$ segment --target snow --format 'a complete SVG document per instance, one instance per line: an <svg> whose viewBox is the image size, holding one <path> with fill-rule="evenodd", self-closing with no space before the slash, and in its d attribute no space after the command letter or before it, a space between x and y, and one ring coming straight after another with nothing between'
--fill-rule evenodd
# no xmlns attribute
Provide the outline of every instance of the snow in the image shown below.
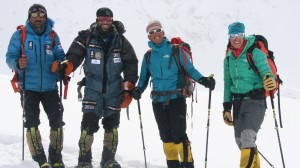
<svg viewBox="0 0 300 168"><path fill-rule="evenodd" d="M9 82L12 75L5 62L5 55L10 38L17 25L26 23L28 8L34 3L41 3L47 8L48 16L56 21L55 29L60 36L63 47L67 51L71 43L79 31L87 28L95 19L95 14L98 8L106 6L112 9L115 19L123 22L127 31L125 35L133 45L140 61L148 48L145 28L150 19L156 19L161 21L168 37L179 36L191 45L194 58L194 65L205 75L214 74L217 82L216 89L212 94L208 147L208 159L207 166L213 168L226 168L239 167L239 151L234 141L233 128L224 124L222 119L223 75L222 65L227 41L227 26L234 21L244 22L246 26L246 34L263 34L269 39L269 46L275 53L276 60L280 76L285 81L281 88L281 103L283 128L278 128L286 167L299 167L296 158L300 150L300 137L296 130L300 128L298 107L300 100L298 64L299 58L298 38L300 34L298 21L300 14L299 7L300 1L294 0L254 0L250 1L236 0L189 0L185 1L173 0L95 0L75 1L67 0L61 1L29 0L23 1L11 0L4 2L0 9L0 17L1 21L0 30L1 37L0 54L0 84L1 101L0 134L0 168L38 168L37 164L32 159L25 141L25 158L22 162L22 111L19 94L14 93ZM119 130L119 145L116 158L123 168L144 168L144 156L137 102L133 101L130 107L130 120L127 119L125 108L121 113L121 122ZM76 82L82 78L82 74L77 70L72 78L69 88L68 99L63 101L65 109L64 116L65 125L64 130L65 136L63 154L63 159L67 168L74 167L77 162L81 115L81 103L77 101ZM192 143L193 154L196 168L204 167L208 113L208 90L197 84L197 103L193 102L193 115L190 111L190 98L188 102L188 135ZM147 164L148 168L165 168L166 164L155 120L153 114L149 96L150 88L148 88L140 101L141 105L141 114L146 151ZM261 153L277 168L282 167L277 134L275 128L273 115L269 99L268 100L268 107L263 125L258 135L257 144ZM103 131L102 126L95 136L93 147L93 165L97 168L101 158ZM46 153L49 143L49 132L48 119L41 108L41 123L40 128ZM271 166L261 157L262 168ZM277 99L275 99L277 121L279 124L277 104Z"/></svg>

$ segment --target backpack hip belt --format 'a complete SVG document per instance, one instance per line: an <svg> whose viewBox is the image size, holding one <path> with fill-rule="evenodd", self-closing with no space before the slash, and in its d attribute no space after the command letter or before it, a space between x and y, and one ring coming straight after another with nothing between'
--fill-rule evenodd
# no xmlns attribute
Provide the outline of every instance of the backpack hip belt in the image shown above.
<svg viewBox="0 0 300 168"><path fill-rule="evenodd" d="M154 96L156 96L154 100L153 101L154 103L158 102L158 101L161 96L165 96L166 98L165 104L168 105L170 100L171 95L174 94L178 94L183 95L183 89L175 89L177 90L165 91L152 91L151 93L151 97Z"/></svg>

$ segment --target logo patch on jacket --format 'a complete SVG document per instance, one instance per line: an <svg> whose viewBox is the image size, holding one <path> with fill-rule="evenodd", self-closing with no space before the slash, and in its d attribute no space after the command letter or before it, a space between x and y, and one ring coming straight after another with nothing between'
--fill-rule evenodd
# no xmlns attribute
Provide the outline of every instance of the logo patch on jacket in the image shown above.
<svg viewBox="0 0 300 168"><path fill-rule="evenodd" d="M91 50L90 53L91 60L91 64L99 64L101 63L100 59L101 61L102 56L101 52L96 52L95 54L94 50Z"/></svg>
<svg viewBox="0 0 300 168"><path fill-rule="evenodd" d="M29 50L33 50L33 41L28 41L28 48Z"/></svg>
<svg viewBox="0 0 300 168"><path fill-rule="evenodd" d="M45 45L45 50L47 55L53 55L52 49L50 45L48 44Z"/></svg>
<svg viewBox="0 0 300 168"><path fill-rule="evenodd" d="M113 59L114 63L120 63L121 62L120 53L113 53Z"/></svg>

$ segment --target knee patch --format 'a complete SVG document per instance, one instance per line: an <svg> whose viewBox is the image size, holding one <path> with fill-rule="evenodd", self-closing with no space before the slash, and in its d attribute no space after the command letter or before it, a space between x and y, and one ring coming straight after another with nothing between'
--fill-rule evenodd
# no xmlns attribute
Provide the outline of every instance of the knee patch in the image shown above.
<svg viewBox="0 0 300 168"><path fill-rule="evenodd" d="M257 133L254 131L250 129L246 129L242 131L241 136L241 140L240 138L241 144L241 148L249 148L256 147L255 142Z"/></svg>
<svg viewBox="0 0 300 168"><path fill-rule="evenodd" d="M117 128L119 126L120 120L120 113L115 113L111 115L111 116L103 118L102 121L103 128L106 130L112 130L113 128Z"/></svg>
<svg viewBox="0 0 300 168"><path fill-rule="evenodd" d="M98 118L97 114L93 113L85 113L83 116L83 118L81 124L81 128L82 130L86 130L87 132L87 134L92 134L98 131L99 129L99 116Z"/></svg>
<svg viewBox="0 0 300 168"><path fill-rule="evenodd" d="M166 156L166 159L169 160L179 160L178 154L179 156L178 144L174 144L173 142L168 142L170 143L164 143L163 146L164 152Z"/></svg>

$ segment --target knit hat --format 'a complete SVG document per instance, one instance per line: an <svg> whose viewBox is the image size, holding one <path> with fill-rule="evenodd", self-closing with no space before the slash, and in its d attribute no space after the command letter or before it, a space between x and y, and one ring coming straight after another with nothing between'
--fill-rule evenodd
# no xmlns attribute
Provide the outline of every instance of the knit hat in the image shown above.
<svg viewBox="0 0 300 168"><path fill-rule="evenodd" d="M245 33L245 27L243 23L239 22L235 22L231 24L228 26L228 35L231 34Z"/></svg>
<svg viewBox="0 0 300 168"><path fill-rule="evenodd" d="M97 17L102 16L108 16L113 17L113 13L109 8L105 7L98 9L96 13L96 15Z"/></svg>
<svg viewBox="0 0 300 168"><path fill-rule="evenodd" d="M146 32L147 32L157 29L162 28L162 26L160 22L156 20L153 20L149 22L146 28Z"/></svg>
<svg viewBox="0 0 300 168"><path fill-rule="evenodd" d="M47 11L45 7L43 5L39 4L34 4L29 8L28 13L28 20L30 17L31 13L40 12L45 13L47 18Z"/></svg>

